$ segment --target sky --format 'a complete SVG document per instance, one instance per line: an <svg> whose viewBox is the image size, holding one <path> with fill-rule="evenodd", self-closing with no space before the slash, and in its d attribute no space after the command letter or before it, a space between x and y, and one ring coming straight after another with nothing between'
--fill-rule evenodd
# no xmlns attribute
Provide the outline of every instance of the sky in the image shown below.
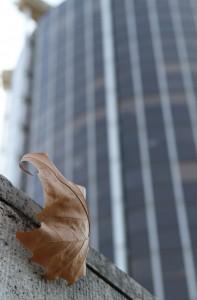
<svg viewBox="0 0 197 300"><path fill-rule="evenodd" d="M15 66L20 53L23 46L24 39L26 32L27 19L25 17L17 8L15 4L16 0L0 0L0 77L3 70L13 69ZM4 116L6 101L6 94L2 87L2 84L0 80L0 144L2 139L3 133L3 124ZM56 5L62 2L62 0L48 0L46 2L52 5Z"/></svg>
<svg viewBox="0 0 197 300"><path fill-rule="evenodd" d="M1 0L0 3L0 70L7 68L12 68L16 64L16 60L18 56L22 46L25 32L25 25L26 20L23 14L17 8L15 4L16 0ZM62 2L62 0L49 0L45 2L50 4L55 5Z"/></svg>

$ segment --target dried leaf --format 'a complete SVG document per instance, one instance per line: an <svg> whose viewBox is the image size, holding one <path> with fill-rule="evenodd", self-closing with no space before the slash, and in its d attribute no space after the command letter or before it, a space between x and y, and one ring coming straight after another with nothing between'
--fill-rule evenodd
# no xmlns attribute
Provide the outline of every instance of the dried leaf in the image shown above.
<svg viewBox="0 0 197 300"><path fill-rule="evenodd" d="M65 179L61 173L49 159L46 153L30 153L23 156L20 165L23 170L31 175L31 173L24 168L23 162L30 162L38 171L38 175L42 184L45 200L44 209L37 215L37 219L41 222L41 228L26 232L17 232L16 236L22 244L32 252L31 260L39 264L44 267L46 271L44 277L51 280L60 277L64 278L70 285L86 274L86 260L89 244L89 221L87 205L84 196L85 189Z"/></svg>

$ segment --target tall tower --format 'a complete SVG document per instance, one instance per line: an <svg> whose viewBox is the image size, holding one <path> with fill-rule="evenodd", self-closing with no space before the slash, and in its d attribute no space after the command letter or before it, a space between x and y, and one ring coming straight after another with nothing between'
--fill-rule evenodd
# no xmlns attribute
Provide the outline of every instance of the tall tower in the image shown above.
<svg viewBox="0 0 197 300"><path fill-rule="evenodd" d="M24 28L21 34L24 46L18 59L16 66L13 71L7 70L2 72L2 80L3 86L6 91L6 99L3 134L2 139L3 139L0 146L0 168L2 173L7 177L18 187L24 187L26 184L26 177L22 176L18 168L18 162L25 151L27 151L27 138L30 122L30 111L32 92L31 87L32 79L33 59L32 59L34 43L34 35L32 34L34 22L39 20L42 15L47 13L47 11L52 7L41 0L20 0L16 2L17 7L25 14L24 23Z"/></svg>
<svg viewBox="0 0 197 300"><path fill-rule="evenodd" d="M197 3L193 0L97 0L67 0L39 21L35 36L32 107L31 118L31 132L29 136L29 151L46 151L65 176L74 181L87 187L89 205L92 218L92 244L117 263L119 267L128 271L134 278L156 294L160 299L195 300L197 293L196 277L197 265L196 238L197 220L196 216L197 176L197 80ZM27 189L35 198L40 199L40 188L30 180Z"/></svg>

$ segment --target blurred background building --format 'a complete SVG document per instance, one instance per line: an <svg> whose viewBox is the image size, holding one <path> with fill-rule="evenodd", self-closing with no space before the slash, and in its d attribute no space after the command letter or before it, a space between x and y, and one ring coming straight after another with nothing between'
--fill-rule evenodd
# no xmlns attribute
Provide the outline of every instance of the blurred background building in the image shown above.
<svg viewBox="0 0 197 300"><path fill-rule="evenodd" d="M32 68L32 64L33 36L26 39L26 45L22 51L19 58L14 72L10 71L4 71L2 75L3 83L4 88L7 90L6 109L4 116L4 131L2 145L2 151L4 155L4 159L1 158L1 172L13 182L17 186L21 186L21 173L18 167L18 163L19 159L24 152L27 147L26 143L27 141L27 137L28 129L30 125L29 120L31 90Z"/></svg>
<svg viewBox="0 0 197 300"><path fill-rule="evenodd" d="M22 144L26 147L20 152L46 152L66 177L87 187L87 195L92 221L92 245L114 261L118 266L126 271L144 286L157 295L159 299L196 300L197 296L197 237L196 233L197 225L197 80L197 2L193 0L184 1L180 0L68 0L57 7L50 10L38 23L35 33L30 39L31 59L28 59L29 85L24 98L28 99L25 112L25 128L29 129L28 134L24 135ZM21 176L21 185L38 201L42 204L41 189L35 176L27 180ZM23 65L21 61L14 73Z"/></svg>

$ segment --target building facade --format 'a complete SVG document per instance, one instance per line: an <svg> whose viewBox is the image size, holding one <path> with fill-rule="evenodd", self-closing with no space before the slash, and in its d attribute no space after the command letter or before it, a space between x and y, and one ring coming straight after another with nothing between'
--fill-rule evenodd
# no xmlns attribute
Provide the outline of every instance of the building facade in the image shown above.
<svg viewBox="0 0 197 300"><path fill-rule="evenodd" d="M14 71L12 72L5 71L4 74L11 78L8 78L8 86L4 85L7 93L3 126L0 149L0 172L10 179L14 185L19 187L21 184L21 173L18 167L18 162L25 150L27 151L27 137L29 125L30 100L31 96L32 66L33 43L34 39L33 34L31 37L27 37L24 42L25 46L21 53ZM22 181L26 180L25 179L24 175Z"/></svg>
<svg viewBox="0 0 197 300"><path fill-rule="evenodd" d="M91 214L92 232L91 238L92 244L162 300L167 299L188 300L197 300L197 240L196 236L197 222L197 47L197 2L193 0L103 0L93 1L67 0L40 20L36 31L34 57L32 109L31 116L31 132L29 136L29 151L46 152L66 177L87 187L87 198ZM40 202L40 189L36 177L28 182L27 191Z"/></svg>

